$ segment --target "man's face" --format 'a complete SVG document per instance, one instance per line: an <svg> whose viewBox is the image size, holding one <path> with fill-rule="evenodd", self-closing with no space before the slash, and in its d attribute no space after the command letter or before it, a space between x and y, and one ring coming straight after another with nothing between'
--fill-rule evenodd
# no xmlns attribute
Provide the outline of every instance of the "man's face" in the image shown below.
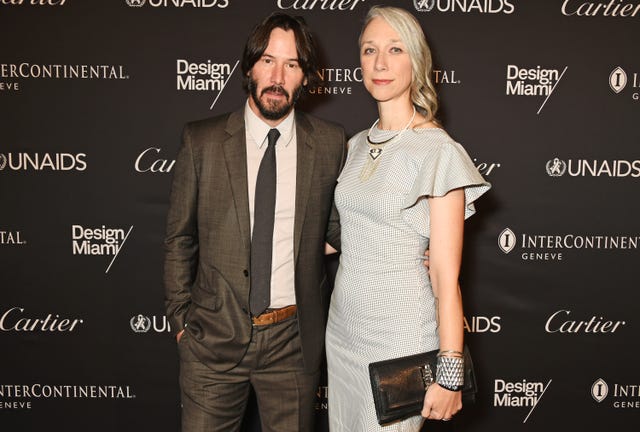
<svg viewBox="0 0 640 432"><path fill-rule="evenodd" d="M301 92L303 86L306 82L303 72L298 62L294 31L286 31L280 28L275 28L271 33L268 45L260 59L254 65L249 72L250 81L249 86L250 95L249 105L253 112L268 124L275 126L290 112Z"/></svg>

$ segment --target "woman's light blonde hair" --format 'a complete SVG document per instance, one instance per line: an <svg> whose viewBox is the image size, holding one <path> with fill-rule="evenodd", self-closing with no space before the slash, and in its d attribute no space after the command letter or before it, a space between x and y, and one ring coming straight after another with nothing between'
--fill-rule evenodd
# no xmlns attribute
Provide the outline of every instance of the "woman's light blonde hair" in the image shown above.
<svg viewBox="0 0 640 432"><path fill-rule="evenodd" d="M359 39L359 47L362 43L362 35L370 21L377 17L384 19L398 34L407 48L412 65L412 72L411 101L427 120L437 123L436 115L438 104L437 94L431 78L433 66L431 52L422 29L417 19L409 12L400 8L384 6L373 6L369 11L365 19Z"/></svg>

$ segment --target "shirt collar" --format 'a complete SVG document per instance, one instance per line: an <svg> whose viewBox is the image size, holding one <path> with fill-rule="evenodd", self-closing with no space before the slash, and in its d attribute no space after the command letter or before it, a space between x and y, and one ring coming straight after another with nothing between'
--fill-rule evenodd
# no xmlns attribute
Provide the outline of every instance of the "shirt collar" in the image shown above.
<svg viewBox="0 0 640 432"><path fill-rule="evenodd" d="M251 109L247 100L245 107L245 126L248 134L250 134L258 148L262 148L267 142L267 134L272 127L259 118ZM286 148L293 139L295 135L295 114L294 116L295 110L292 110L276 127L280 133L280 137L278 140L278 144L283 144Z"/></svg>

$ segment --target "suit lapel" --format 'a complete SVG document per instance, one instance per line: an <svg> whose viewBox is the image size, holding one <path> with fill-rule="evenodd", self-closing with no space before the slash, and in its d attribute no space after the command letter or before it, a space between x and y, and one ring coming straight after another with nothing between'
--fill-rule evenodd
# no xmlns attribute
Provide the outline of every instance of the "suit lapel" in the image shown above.
<svg viewBox="0 0 640 432"><path fill-rule="evenodd" d="M312 126L303 114L296 112L296 129L297 151L296 184L296 199L294 223L294 258L297 262L301 239L303 226L306 214L307 205L310 195L310 191L312 184L313 172L315 160L315 151L314 142L312 136Z"/></svg>
<svg viewBox="0 0 640 432"><path fill-rule="evenodd" d="M243 244L249 250L251 241L249 208L248 195L246 141L243 110L234 112L230 115L225 130L229 136L222 146L232 191L234 203ZM296 112L297 165L296 170L296 198L294 224L294 258L297 262L308 201L310 197L315 161L315 149L311 125L304 115Z"/></svg>
<svg viewBox="0 0 640 432"><path fill-rule="evenodd" d="M223 144L223 150L232 191L235 208L243 244L249 250L251 237L250 230L250 221L248 197L246 142L243 109L232 113L229 117L225 131L230 135Z"/></svg>

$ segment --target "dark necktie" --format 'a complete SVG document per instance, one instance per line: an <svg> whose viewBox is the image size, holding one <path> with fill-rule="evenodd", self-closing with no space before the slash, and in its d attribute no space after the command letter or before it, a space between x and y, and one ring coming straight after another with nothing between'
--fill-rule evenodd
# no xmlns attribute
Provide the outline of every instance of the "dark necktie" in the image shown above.
<svg viewBox="0 0 640 432"><path fill-rule="evenodd" d="M261 314L270 305L270 294L272 259L273 238L275 211L276 189L276 142L280 135L278 129L271 129L268 134L268 146L260 164L256 181L253 231L251 245L251 275L250 304L252 315L256 316Z"/></svg>

